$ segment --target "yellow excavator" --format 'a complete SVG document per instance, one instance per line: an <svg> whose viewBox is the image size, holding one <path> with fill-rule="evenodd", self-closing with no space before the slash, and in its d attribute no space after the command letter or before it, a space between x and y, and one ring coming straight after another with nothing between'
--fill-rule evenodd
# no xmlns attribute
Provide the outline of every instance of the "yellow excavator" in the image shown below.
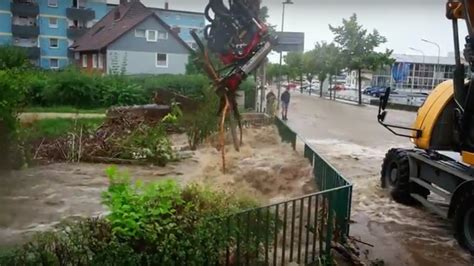
<svg viewBox="0 0 474 266"><path fill-rule="evenodd" d="M446 17L452 21L453 29L456 67L453 80L449 80L442 83L433 90L419 110L414 124L411 128L389 124L384 121L387 114L386 108L389 100L390 87L380 101L378 119L379 123L397 135L410 138L416 148L410 149L395 148L388 151L382 164L381 179L382 187L388 190L395 201L399 203L409 205L420 204L444 218L452 220L454 227L455 236L461 246L474 254L474 101L474 80L472 74L474 70L474 0L454 0L448 2L446 6ZM464 20L468 30L463 53L467 66L462 62L458 26L458 20Z"/></svg>

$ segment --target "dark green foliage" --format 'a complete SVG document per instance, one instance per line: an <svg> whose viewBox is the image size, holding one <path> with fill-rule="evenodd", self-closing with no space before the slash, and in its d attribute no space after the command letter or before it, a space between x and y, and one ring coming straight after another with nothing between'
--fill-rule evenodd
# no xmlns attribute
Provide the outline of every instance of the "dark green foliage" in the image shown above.
<svg viewBox="0 0 474 266"><path fill-rule="evenodd" d="M167 89L175 92L179 94L187 96L193 98L202 98L203 96L201 89L209 85L210 83L209 79L206 76L198 74L194 75L177 75L165 74L163 75L153 76L135 77L134 80L142 84L146 95L151 96L159 89Z"/></svg>
<svg viewBox="0 0 474 266"><path fill-rule="evenodd" d="M198 146L212 134L217 131L219 118L217 112L218 108L219 100L217 96L211 88L208 86L202 88L200 93L202 98L198 105L197 110L193 113L188 113L184 114L180 120L180 124L186 129L186 132L191 149L195 150Z"/></svg>
<svg viewBox="0 0 474 266"><path fill-rule="evenodd" d="M21 76L21 70L17 69L11 69L9 70L0 70L0 146L0 150L4 151L4 155L0 157L0 169L2 169L21 166L22 157L21 153L18 149L17 132L17 109L24 101L25 87L25 83Z"/></svg>
<svg viewBox="0 0 474 266"><path fill-rule="evenodd" d="M342 57L346 59L343 64L343 66L351 70L358 70L359 105L362 103L362 90L361 86L362 78L361 73L363 69L376 70L386 65L390 65L394 62L390 57L393 51L386 49L385 52L376 52L375 49L381 45L387 42L387 38L383 36L376 30L374 30L370 33L360 25L357 19L357 15L353 14L349 19L343 19L342 25L337 27L329 26L335 37L335 42L340 45Z"/></svg>
<svg viewBox="0 0 474 266"><path fill-rule="evenodd" d="M233 253L236 239L242 240L245 231L249 241L240 243L241 254L253 254L265 241L265 233L272 235L278 228L274 221L268 223L254 212L234 214L244 209L255 207L255 202L244 199L240 199L222 192L215 192L196 185L181 188L173 181L167 181L145 184L139 182L131 183L130 178L112 167L107 171L110 181L109 189L103 193L103 202L110 212L104 219L89 219L76 222L65 222L54 232L40 233L30 242L22 247L0 256L0 265L200 265L222 263L228 246Z"/></svg>
<svg viewBox="0 0 474 266"><path fill-rule="evenodd" d="M88 107L97 106L100 102L99 88L97 87L98 81L98 76L81 74L73 69L68 69L66 70L49 76L49 83L43 92L43 99L46 105L70 105L80 107Z"/></svg>
<svg viewBox="0 0 474 266"><path fill-rule="evenodd" d="M25 68L30 66L27 53L25 49L23 48L12 46L0 46L0 70L3 70L17 68Z"/></svg>
<svg viewBox="0 0 474 266"><path fill-rule="evenodd" d="M100 87L101 93L100 92L101 97L100 106L118 106L143 104L147 103L147 98L144 93L143 88L138 84L132 83L127 77L123 76L116 76L113 75L102 78Z"/></svg>
<svg viewBox="0 0 474 266"><path fill-rule="evenodd" d="M129 134L122 138L116 139L117 143L114 145L119 149L117 157L123 159L144 159L154 164L164 166L174 158L171 142L169 140L163 127L155 126L140 125L140 126Z"/></svg>
<svg viewBox="0 0 474 266"><path fill-rule="evenodd" d="M104 122L104 118L82 118L77 120L68 118L56 118L52 119L44 119L33 122L34 123L23 124L22 129L23 139L27 140L39 140L43 138L51 139L60 137L65 136L69 133L73 131L77 128L83 127L89 129L96 129Z"/></svg>

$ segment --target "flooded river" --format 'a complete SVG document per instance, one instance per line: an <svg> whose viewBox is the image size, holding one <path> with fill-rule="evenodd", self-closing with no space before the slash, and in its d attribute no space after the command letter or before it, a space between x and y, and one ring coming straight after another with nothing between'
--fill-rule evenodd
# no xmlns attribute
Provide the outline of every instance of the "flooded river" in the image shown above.
<svg viewBox="0 0 474 266"><path fill-rule="evenodd" d="M222 176L220 154L215 148L215 143L208 143L194 153L192 157L180 162L170 164L166 167L122 166L120 170L129 172L131 176L146 182L169 178L175 179L182 184L194 182L208 185L213 188L257 199L263 204L306 194L315 191L309 163L302 155L294 152L288 144L281 144L276 129L271 127L259 129L248 129L244 131L244 144L240 152L236 152L229 146L227 151L228 171ZM0 248L23 242L34 233L52 228L63 219L73 219L77 217L86 217L99 215L105 211L100 202L100 194L107 188L108 182L104 172L108 165L88 164L70 164L62 163L31 168L25 170L0 174ZM185 145L186 141L182 136L172 138L177 146Z"/></svg>

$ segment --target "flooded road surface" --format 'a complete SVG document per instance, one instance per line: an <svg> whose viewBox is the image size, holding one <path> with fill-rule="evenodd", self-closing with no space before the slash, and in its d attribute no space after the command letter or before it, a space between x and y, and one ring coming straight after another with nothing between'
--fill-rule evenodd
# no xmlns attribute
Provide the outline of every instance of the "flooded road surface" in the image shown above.
<svg viewBox="0 0 474 266"><path fill-rule="evenodd" d="M315 188L309 163L302 155L293 151L289 144L282 144L275 128L245 129L244 134L244 144L240 152L235 152L229 145L227 155L228 171L224 176L221 171L221 157L211 141L192 154L191 158L163 167L124 166L119 169L128 172L130 176L147 182L171 178L182 184L191 183L207 184L212 188L257 199L263 204L291 198L314 192ZM109 165L87 164L74 164L60 163L7 173L0 173L0 248L24 242L29 237L36 232L52 228L63 219L73 219L77 217L87 217L101 215L105 210L101 204L100 195L107 187L108 181L104 171ZM186 144L186 138L177 137L172 140L178 147Z"/></svg>
<svg viewBox="0 0 474 266"><path fill-rule="evenodd" d="M354 190L352 210L352 218L355 222L351 227L351 235L357 237L373 245L373 248L364 245L360 246L369 250L368 258L372 260L378 258L384 260L386 265L474 265L474 259L459 247L453 236L450 223L444 220L422 208L407 207L393 202L390 198L380 187L380 169L385 153L392 147L412 147L408 139L396 137L377 123L377 109L373 107L361 107L343 103L338 103L307 96L303 96L295 93L292 97L292 101L289 112L289 125L294 129L312 146L331 162L341 173L352 181L354 185ZM410 125L416 117L416 113L390 110L386 120L395 124Z"/></svg>

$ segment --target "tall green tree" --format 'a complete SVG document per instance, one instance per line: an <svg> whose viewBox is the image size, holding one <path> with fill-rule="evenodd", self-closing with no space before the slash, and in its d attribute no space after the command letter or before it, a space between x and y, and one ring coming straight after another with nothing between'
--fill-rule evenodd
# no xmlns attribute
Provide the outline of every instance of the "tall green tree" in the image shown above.
<svg viewBox="0 0 474 266"><path fill-rule="evenodd" d="M326 52L328 57L328 62L327 60L328 68L329 88L332 88L333 88L333 83L334 76L340 75L342 71L344 68L344 58L341 52L341 49L333 43L330 43L327 48ZM330 98L334 97L333 96L333 90L331 89L330 92ZM335 95L335 90L334 93Z"/></svg>
<svg viewBox="0 0 474 266"><path fill-rule="evenodd" d="M357 19L357 15L353 14L349 19L343 19L342 25L336 27L329 25L330 30L335 34L335 42L341 46L343 55L346 60L344 66L351 70L357 70L358 76L359 104L362 104L362 92L361 88L362 78L362 70L365 69L375 70L390 61L391 49L381 53L374 50L388 40L375 29L370 33L360 25Z"/></svg>
<svg viewBox="0 0 474 266"><path fill-rule="evenodd" d="M302 86L304 72L303 57L303 53L301 52L291 52L286 55L284 59L287 66L288 66L290 74L293 77L297 77L300 79L301 85Z"/></svg>
<svg viewBox="0 0 474 266"><path fill-rule="evenodd" d="M303 70L305 74L307 81L310 83L309 88L309 92L311 95L311 84L315 76L318 71L317 58L317 51L314 49L304 53L303 58Z"/></svg>

